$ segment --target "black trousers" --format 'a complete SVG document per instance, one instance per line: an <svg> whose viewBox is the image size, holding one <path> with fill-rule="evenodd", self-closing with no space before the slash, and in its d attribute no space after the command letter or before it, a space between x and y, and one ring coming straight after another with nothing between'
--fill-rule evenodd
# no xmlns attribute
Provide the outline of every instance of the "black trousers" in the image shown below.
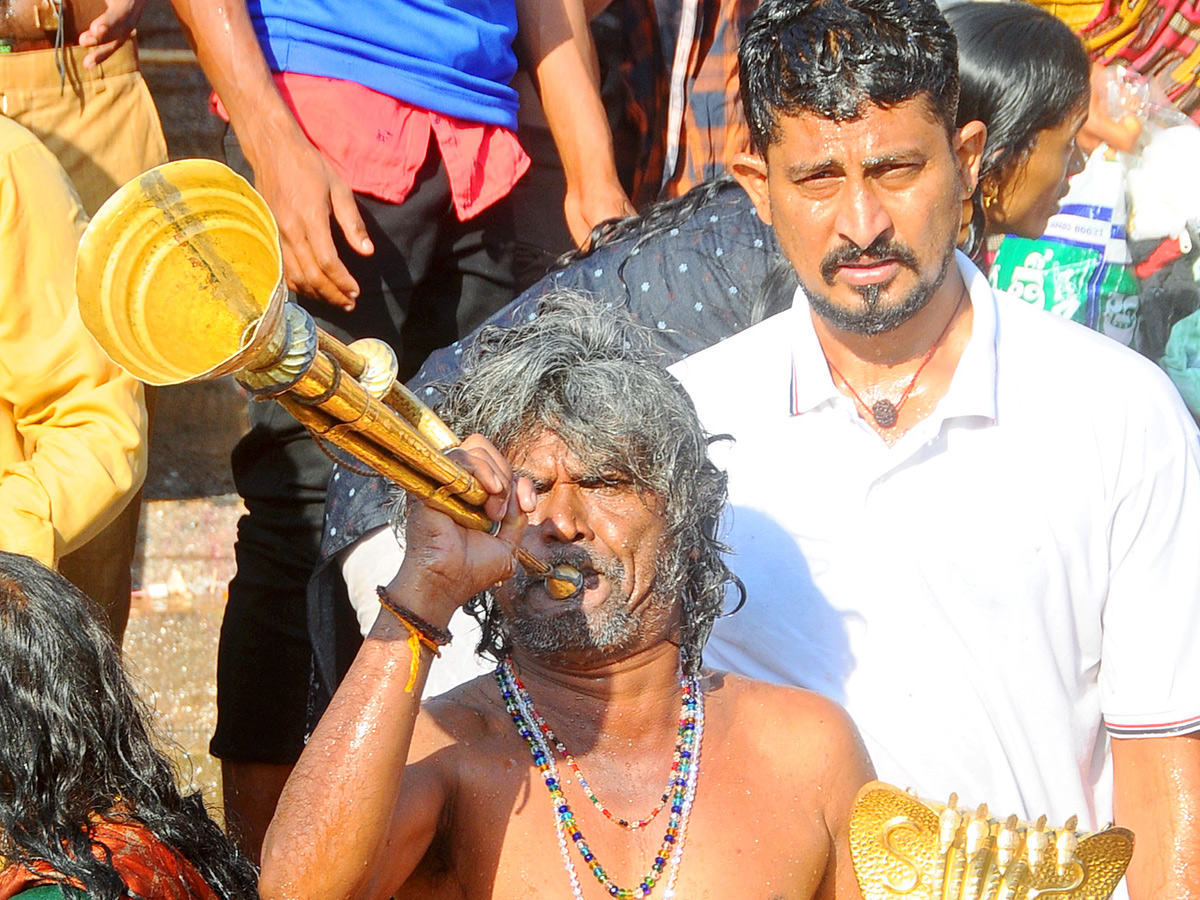
<svg viewBox="0 0 1200 900"><path fill-rule="evenodd" d="M231 582L218 653L217 684L218 722L210 748L214 756L236 762L288 763L296 761L303 746L312 654L306 619L306 585L317 560L322 531L324 499L332 462L299 424L274 402L253 402L250 411L250 431L232 451L233 479L248 511L239 522L235 553L238 571ZM333 230L340 256L361 287L355 311L347 313L312 298L297 298L326 329L345 340L371 336L387 341L398 354L402 381L414 374L428 354L466 334L515 297L513 215L506 199L466 222L459 222L453 208L447 175L436 145L433 141L408 199L395 205L366 195L356 195L376 253L363 258L348 247L334 222ZM249 168L230 132L225 141L228 164L250 178Z"/></svg>

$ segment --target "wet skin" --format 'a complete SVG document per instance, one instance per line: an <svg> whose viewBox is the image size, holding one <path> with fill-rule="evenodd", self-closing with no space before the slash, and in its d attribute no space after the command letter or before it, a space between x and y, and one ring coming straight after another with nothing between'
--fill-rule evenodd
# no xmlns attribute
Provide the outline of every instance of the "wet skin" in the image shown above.
<svg viewBox="0 0 1200 900"><path fill-rule="evenodd" d="M579 569L584 578L584 591L564 601L550 596L542 580L510 579L498 593L497 599L507 619L532 622L539 620L566 632L562 636L563 652L556 657L583 667L620 651L630 650L667 637L675 622L673 598L660 598L656 589L656 562L661 548L669 541L659 499L641 492L616 465L586 466L553 432L543 432L512 457L514 472L530 480L536 493L536 508L530 512L522 546L535 556L552 564L565 562ZM586 645L588 635L615 628L624 633L617 646L598 651ZM573 631L585 646L570 647ZM613 623L624 620L623 630Z"/></svg>
<svg viewBox="0 0 1200 900"><path fill-rule="evenodd" d="M1086 118L1086 108L1073 113L1057 126L1038 132L1028 154L1011 173L1004 173L995 200L987 211L987 234L1011 234L1028 238L1038 238L1045 232L1049 218L1058 211L1061 199L1066 195L1070 178L1082 171L1085 159L1075 141Z"/></svg>
<svg viewBox="0 0 1200 900"><path fill-rule="evenodd" d="M860 415L886 443L893 444L934 409L946 390L971 332L971 305L964 300L965 283L952 261L964 203L974 190L985 133L982 123L972 122L949 134L923 95L886 108L866 106L856 120L834 121L812 113L781 117L766 156L740 155L733 170L753 201L760 217L772 226L811 303L814 327L827 361L845 377L831 376L839 389L858 404ZM881 398L893 401L909 391L894 428L882 428L869 415L870 404ZM936 349L922 370L927 352Z"/></svg>
<svg viewBox="0 0 1200 900"><path fill-rule="evenodd" d="M261 890L264 900L431 898L569 897L571 890L558 846L549 794L489 675L417 708L417 697L432 655L422 651L416 692L405 691L410 671L409 632L391 615L381 615L298 764L267 837ZM680 711L679 650L668 639L674 629L674 604L655 604L656 558L665 530L658 498L645 496L607 472L587 472L552 434L512 453L524 480L517 481L496 451L468 438L469 454L455 454L501 502L489 508L505 520L498 537L464 531L424 506L413 509L408 528L409 554L389 589L423 616L440 623L473 592L512 572L511 549L518 542L540 555L584 552L599 561L577 606L590 614L623 606L637 624L624 644L535 654L516 646L516 668L538 709L573 754L597 795L615 815L638 819L658 805L670 770ZM710 672L704 677L705 723L698 787L677 888L687 899L858 897L849 860L847 818L853 795L872 772L856 732L840 708L815 694ZM595 811L564 764L563 790L594 853L619 885L637 885L661 845L666 816L630 834ZM536 582L524 598L505 589L507 609L544 617L562 613ZM609 896L574 854L584 898L600 900Z"/></svg>
<svg viewBox="0 0 1200 900"><path fill-rule="evenodd" d="M863 311L866 293L876 293L879 308L897 307L909 293L923 283L937 286L957 239L963 200L974 186L970 148L963 149L934 116L925 97L918 97L887 108L867 106L859 118L840 122L812 114L780 117L776 140L762 157L742 157L737 172L763 219L772 226L806 293L823 295L830 305L851 314ZM955 294L958 286L950 285L946 293Z"/></svg>
<svg viewBox="0 0 1200 900"><path fill-rule="evenodd" d="M39 15L43 21L49 6L48 0L8 0L0 6L0 37L18 38L23 40L48 38L53 41L55 33L38 27ZM64 0L62 7L64 22L65 39L67 44L78 44L78 37L96 17L106 10L105 0Z"/></svg>

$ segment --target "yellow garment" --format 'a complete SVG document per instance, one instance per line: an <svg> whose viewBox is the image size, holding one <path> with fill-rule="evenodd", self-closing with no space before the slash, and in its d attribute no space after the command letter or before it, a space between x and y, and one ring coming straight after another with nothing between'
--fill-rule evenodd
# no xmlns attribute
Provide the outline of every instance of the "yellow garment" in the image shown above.
<svg viewBox="0 0 1200 900"><path fill-rule="evenodd" d="M60 76L55 49L0 54L0 112L32 131L59 160L76 188L89 216L120 186L148 169L167 161L167 148L154 102L140 72L134 40L128 41L108 59L87 71L81 61L92 48L69 46L60 51L67 77Z"/></svg>
<svg viewBox="0 0 1200 900"><path fill-rule="evenodd" d="M145 412L140 384L109 361L81 323L74 293L74 256L86 218L69 180L55 158L28 130L0 116L0 548L30 555L48 564L94 535L120 511L126 498L142 483L145 472Z"/></svg>

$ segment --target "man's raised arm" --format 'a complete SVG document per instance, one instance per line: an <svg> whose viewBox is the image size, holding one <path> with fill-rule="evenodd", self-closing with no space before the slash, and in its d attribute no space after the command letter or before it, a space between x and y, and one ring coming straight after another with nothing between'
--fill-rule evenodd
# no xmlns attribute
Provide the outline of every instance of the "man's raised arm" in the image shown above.
<svg viewBox="0 0 1200 900"><path fill-rule="evenodd" d="M479 591L514 572L514 553L525 525L525 516L537 502L528 480L514 481L509 465L489 443L473 435L453 455L491 495L485 511L503 525L495 537L461 528L447 517L418 503L411 504L407 529L408 552L400 571L386 588L388 611L381 614L298 762L284 790L264 843L260 895L267 900L386 900L409 878L430 845L449 791L448 775L428 766L408 769L420 698L433 654L426 631L445 628L454 610Z"/></svg>
<svg viewBox="0 0 1200 900"><path fill-rule="evenodd" d="M241 147L254 170L257 190L264 196L279 225L288 286L300 293L319 298L350 310L360 288L336 254L329 217L336 219L352 249L367 256L374 251L351 190L312 145L279 94L251 23L245 0L212 3L205 0L171 0L206 75L225 106Z"/></svg>

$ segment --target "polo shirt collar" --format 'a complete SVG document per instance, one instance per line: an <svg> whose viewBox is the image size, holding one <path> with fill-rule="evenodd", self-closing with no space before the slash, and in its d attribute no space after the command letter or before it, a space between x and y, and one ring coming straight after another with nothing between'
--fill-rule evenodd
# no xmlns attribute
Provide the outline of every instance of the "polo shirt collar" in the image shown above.
<svg viewBox="0 0 1200 900"><path fill-rule="evenodd" d="M997 408L997 303L995 295L985 276L965 255L956 251L956 262L965 281L973 311L972 333L960 359L949 388L931 418L942 421L960 417L979 417L995 421ZM790 394L790 411L793 416L813 411L823 404L836 402L843 396L834 382L825 356L813 327L811 309L802 288L798 287L789 314L792 386Z"/></svg>

